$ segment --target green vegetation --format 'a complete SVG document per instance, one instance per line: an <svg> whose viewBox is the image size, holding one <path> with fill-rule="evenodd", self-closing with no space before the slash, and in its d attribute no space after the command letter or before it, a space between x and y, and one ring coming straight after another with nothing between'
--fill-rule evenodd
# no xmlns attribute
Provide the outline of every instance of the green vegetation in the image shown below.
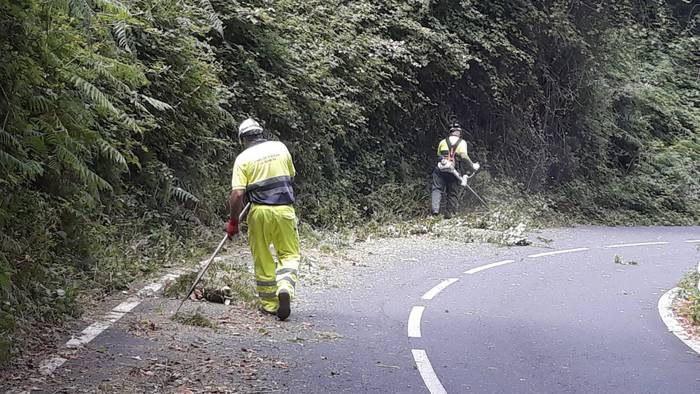
<svg viewBox="0 0 700 394"><path fill-rule="evenodd" d="M680 315L688 319L688 321L695 325L700 325L700 292L698 289L698 282L700 276L695 268L684 276L678 284L678 286L681 290L679 296L682 300L677 309Z"/></svg>
<svg viewBox="0 0 700 394"><path fill-rule="evenodd" d="M255 279L253 274L249 272L245 263L241 261L235 262L226 260L213 262L194 290L195 298L202 298L211 302L223 303L227 300L234 302L242 302L253 309L258 306L258 301L254 288ZM179 276L175 281L167 285L163 292L166 297L181 298L185 297L197 276L198 272L192 271Z"/></svg>
<svg viewBox="0 0 700 394"><path fill-rule="evenodd" d="M212 321L208 318L202 314L201 308L198 308L194 313L186 314L188 313L181 312L173 316L171 319L182 324L199 327L210 328L214 329L218 328L218 324Z"/></svg>
<svg viewBox="0 0 700 394"><path fill-rule="evenodd" d="M486 169L474 179L474 186L499 214L473 214L477 201L465 199L470 222L483 229L507 229L530 217L534 223L559 215L578 222L683 224L700 222L700 79L697 75L700 12L684 0L555 2L551 1L355 1L285 0L263 1L185 0L177 2L157 0L0 0L0 361L19 351L20 333L35 324L54 324L80 313L76 300L89 289L108 292L124 288L134 278L201 254L223 221L230 167L240 147L232 136L237 122L249 115L260 119L271 134L287 143L295 158L299 214L308 227L344 231L361 223L366 230L420 217L427 212L428 174L434 164L434 149L452 115L467 129L470 153Z"/></svg>

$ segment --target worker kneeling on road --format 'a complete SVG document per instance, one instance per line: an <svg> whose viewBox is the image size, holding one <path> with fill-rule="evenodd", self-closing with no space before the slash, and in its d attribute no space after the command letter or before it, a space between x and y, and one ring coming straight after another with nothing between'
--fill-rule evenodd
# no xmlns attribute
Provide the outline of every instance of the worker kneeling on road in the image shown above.
<svg viewBox="0 0 700 394"><path fill-rule="evenodd" d="M263 130L259 123L249 118L239 125L238 135L245 148L237 157L233 166L232 187L230 198L230 219L227 226L227 232L230 238L238 232L238 217L243 208L245 198L252 204L247 218L249 241L254 263L257 290L263 312L276 315L281 320L287 319L291 312L290 302L294 294L300 258L299 236L297 231L295 211L292 205L295 200L291 179L295 176L295 170L290 153L284 144L278 141L267 141L263 136ZM277 266L269 249L270 244L274 245L279 262Z"/></svg>
<svg viewBox="0 0 700 394"><path fill-rule="evenodd" d="M463 164L467 164L471 171L476 172L480 167L479 163L473 163L470 159L467 152L467 144L461 137L462 130L459 124L453 123L449 131L449 135L439 143L437 151L438 157L438 163L432 173L431 212L434 215L439 215L442 193L446 193L447 200L445 218L451 218L458 210L458 200L459 186L466 186L466 176L462 176Z"/></svg>

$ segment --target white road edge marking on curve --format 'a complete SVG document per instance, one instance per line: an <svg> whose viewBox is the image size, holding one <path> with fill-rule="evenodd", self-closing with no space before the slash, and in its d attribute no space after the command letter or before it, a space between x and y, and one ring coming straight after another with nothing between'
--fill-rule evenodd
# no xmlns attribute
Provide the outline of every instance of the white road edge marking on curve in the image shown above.
<svg viewBox="0 0 700 394"><path fill-rule="evenodd" d="M669 331L671 332L694 351L700 355L700 341L693 339L690 335L676 319L672 307L673 301L681 290L677 287L668 291L659 299L658 306L659 313L663 321L666 325Z"/></svg>
<svg viewBox="0 0 700 394"><path fill-rule="evenodd" d="M447 394L447 393L434 371L425 351L420 349L412 349L413 357L420 374L428 390L432 394Z"/></svg>
<svg viewBox="0 0 700 394"><path fill-rule="evenodd" d="M431 289L422 296L422 299L426 300L430 300L436 296L439 292L443 290L450 285L458 280L458 278L448 278Z"/></svg>
<svg viewBox="0 0 700 394"><path fill-rule="evenodd" d="M548 256L570 253L589 250L589 248L577 248L573 249L569 249L550 252L547 252L529 255L526 257L530 258L534 258Z"/></svg>
<svg viewBox="0 0 700 394"><path fill-rule="evenodd" d="M687 240L683 242L690 243L700 243L700 239L696 240Z"/></svg>
<svg viewBox="0 0 700 394"><path fill-rule="evenodd" d="M497 262L477 267L464 272L464 274L474 274L479 272L485 270L503 265L504 265L516 262L513 260L506 260L498 262Z"/></svg>
<svg viewBox="0 0 700 394"><path fill-rule="evenodd" d="M417 338L421 338L421 321L422 315L425 309L425 306L414 306L411 310L408 321L408 328L407 326L408 333L408 337Z"/></svg>
<svg viewBox="0 0 700 394"><path fill-rule="evenodd" d="M608 248L616 248L631 247L640 246L659 245L663 245L671 243L667 241L660 241L658 242L644 242L640 243L620 244L606 245L603 247Z"/></svg>

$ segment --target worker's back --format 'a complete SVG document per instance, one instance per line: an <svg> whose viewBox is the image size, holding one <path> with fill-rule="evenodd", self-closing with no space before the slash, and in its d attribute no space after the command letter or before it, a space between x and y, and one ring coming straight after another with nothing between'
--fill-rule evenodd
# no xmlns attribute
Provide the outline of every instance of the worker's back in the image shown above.
<svg viewBox="0 0 700 394"><path fill-rule="evenodd" d="M295 175L295 171L291 156L285 145L278 141L264 141L255 144L243 151L236 159L233 172L232 181L233 189L245 189L249 200L255 204L272 205L286 205L294 203L295 199L292 184L292 179Z"/></svg>

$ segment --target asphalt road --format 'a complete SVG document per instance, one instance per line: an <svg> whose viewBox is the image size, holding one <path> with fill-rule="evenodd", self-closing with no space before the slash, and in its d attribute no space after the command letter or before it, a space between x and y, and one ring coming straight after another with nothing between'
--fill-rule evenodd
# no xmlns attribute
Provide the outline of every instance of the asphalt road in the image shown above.
<svg viewBox="0 0 700 394"><path fill-rule="evenodd" d="M290 321L282 323L245 308L206 303L188 304L187 308L203 307L202 313L219 324L216 330L179 325L168 318L180 302L161 298L144 300L78 350L64 355L67 359L48 380L17 380L9 385L17 390L28 384L43 392L142 392L427 393L700 393L700 357L670 332L661 319L657 305L660 297L700 260L700 242L700 227L657 227L633 228L580 227L530 234L536 245L524 247L499 247L426 238L386 239L356 245L347 259L316 279L301 283Z"/></svg>
<svg viewBox="0 0 700 394"><path fill-rule="evenodd" d="M283 391L311 393L343 392L460 393L553 393L570 392L593 393L700 393L700 357L668 331L659 315L657 303L666 290L675 287L679 278L699 261L698 243L687 242L700 239L700 228L616 228L584 227L543 232L540 237L555 240L544 247L462 249L454 243L436 241L434 247L415 251L410 246L377 252L374 259L389 263L355 289L341 289L312 298L303 313L334 328L345 339L292 350L288 357L296 360L297 368L281 371L277 378ZM499 264L476 272L475 268L494 263ZM430 290L447 279L446 287ZM566 253L543 255L539 254L572 250ZM409 316L415 307L413 322L409 324ZM621 246L639 243L653 244Z"/></svg>

